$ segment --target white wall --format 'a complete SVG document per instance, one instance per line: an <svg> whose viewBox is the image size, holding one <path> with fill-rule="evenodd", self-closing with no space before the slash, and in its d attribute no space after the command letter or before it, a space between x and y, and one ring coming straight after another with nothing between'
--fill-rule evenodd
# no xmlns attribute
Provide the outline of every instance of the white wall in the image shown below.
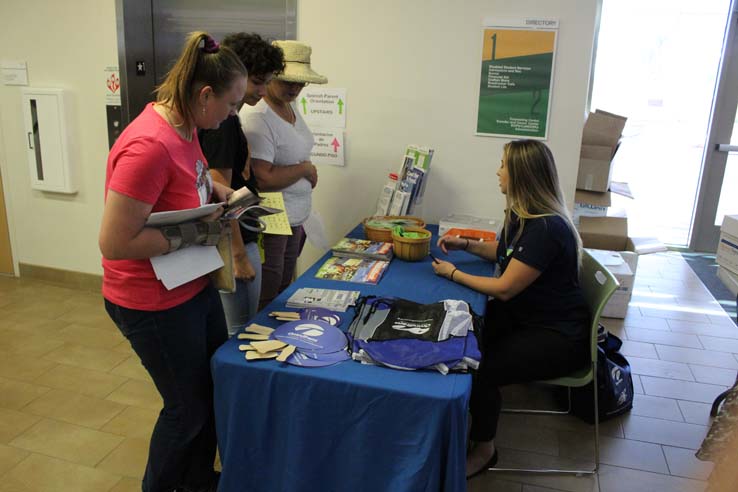
<svg viewBox="0 0 738 492"><path fill-rule="evenodd" d="M500 217L504 204L495 175L504 139L473 136L481 49L481 21L486 16L530 16L559 18L560 24L548 142L557 158L564 189L570 201L573 197L594 30L595 0L484 0L449 1L435 0L372 1L300 0L298 7L298 37L313 46L313 67L329 77L329 86L347 88L346 168L320 166L314 205L325 221L329 241L334 241L374 210L378 192L388 173L397 169L406 144L415 143L436 148L422 215L430 223L450 212ZM104 67L117 64L114 0L78 0L72 3L47 0L0 3L0 59L27 61L31 86L68 88L72 94L73 130L76 135L80 192L73 197L31 191L25 149L19 87L0 86L0 159L15 255L18 262L91 273L100 273L97 233L101 215L107 145L104 98ZM309 247L300 262L301 269L313 262L319 252Z"/></svg>
<svg viewBox="0 0 738 492"><path fill-rule="evenodd" d="M27 62L30 87L68 88L70 95L71 123L76 150L74 164L78 172L79 192L75 195L64 195L31 190L25 145L26 137L24 130L20 87L0 85L0 124L3 130L0 147L5 196L7 202L14 257L18 262L89 273L101 273L97 234L102 211L107 142L104 90L105 66L117 65L117 48L114 0L77 0L73 3L50 0L26 0L22 2L1 2L0 10L0 59Z"/></svg>
<svg viewBox="0 0 738 492"><path fill-rule="evenodd" d="M421 215L428 222L435 222L449 213L467 213L495 218L501 217L505 201L498 188L496 174L505 138L474 137L481 57L482 19L491 16L526 16L557 18L560 22L548 142L556 157L565 194L572 205L588 85L594 33L595 0L475 0L455 1L433 0L375 0L371 2L336 0L303 0L298 7L298 38L313 47L313 68L330 78L328 86L347 88L346 168L320 166L314 206L325 219L329 239L336 239L364 217L373 213L378 193L389 172L397 171L407 143L433 146L435 152ZM314 261L317 253L309 248L301 259L303 266Z"/></svg>

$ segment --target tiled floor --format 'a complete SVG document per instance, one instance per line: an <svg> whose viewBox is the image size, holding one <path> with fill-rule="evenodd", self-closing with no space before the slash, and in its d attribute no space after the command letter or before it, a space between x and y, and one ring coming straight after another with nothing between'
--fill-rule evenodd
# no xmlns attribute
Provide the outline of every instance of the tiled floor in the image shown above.
<svg viewBox="0 0 738 492"><path fill-rule="evenodd" d="M150 432L161 402L156 390L126 342L104 312L100 295L32 281L0 277L0 492L139 492ZM604 320L608 328L624 340L623 350L632 365L637 395L631 414L605 423L601 429L601 469L598 485L603 492L674 492L703 490L711 466L694 459L694 452L707 431L709 406L715 396L734 381L738 367L738 330L677 253L662 253L640 257L634 297L625 320ZM528 463L539 467L560 464L586 465L591 456L591 427L572 417L530 416L504 414L498 436L501 466ZM469 482L469 491L539 492L550 491L593 491L599 488L595 478L498 474L486 474ZM548 389L513 387L506 391L508 402L550 403Z"/></svg>

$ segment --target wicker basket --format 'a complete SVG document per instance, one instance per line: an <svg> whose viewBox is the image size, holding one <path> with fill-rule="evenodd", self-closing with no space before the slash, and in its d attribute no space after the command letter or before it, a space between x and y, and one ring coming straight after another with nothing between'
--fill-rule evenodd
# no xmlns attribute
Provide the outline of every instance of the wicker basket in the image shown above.
<svg viewBox="0 0 738 492"><path fill-rule="evenodd" d="M427 233L427 237L421 238L408 238L397 235L393 233L392 237L394 248L394 255L398 258L407 261L418 261L424 258L429 254L430 250L431 232L421 227L404 227L405 232L420 232Z"/></svg>
<svg viewBox="0 0 738 492"><path fill-rule="evenodd" d="M364 231L366 238L372 241L385 242L391 242L393 241L391 228L382 228L370 226L366 223L371 220L397 220L401 219L415 223L415 226L421 228L425 226L425 222L421 218L410 216L372 216L364 219L363 224Z"/></svg>

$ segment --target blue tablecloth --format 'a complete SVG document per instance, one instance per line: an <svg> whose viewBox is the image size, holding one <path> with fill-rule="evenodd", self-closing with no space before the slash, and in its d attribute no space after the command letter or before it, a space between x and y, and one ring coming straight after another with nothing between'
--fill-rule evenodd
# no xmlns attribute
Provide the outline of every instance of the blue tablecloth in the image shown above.
<svg viewBox="0 0 738 492"><path fill-rule="evenodd" d="M471 388L471 377L467 374L442 375L435 372L408 372L347 361L325 368L306 368L270 361L247 362L237 347L238 341L232 338L218 350L212 360L218 442L223 469L219 492L263 491L350 492L371 491L465 491L465 445L467 406ZM413 263L394 259L378 284L372 285L315 279L313 274L329 256L329 252L253 319L255 323L275 327L280 324L267 316L271 310L284 310L287 298L299 287L316 287L360 291L364 294L396 295L422 303L454 298L466 300L478 314L483 314L487 297L434 275L429 258ZM437 227L427 226L433 232L432 253L439 258L447 258L465 272L490 276L492 265L464 252L453 252L447 257L435 247ZM358 227L348 235L363 238L362 228ZM345 332L351 319L345 319L340 326Z"/></svg>

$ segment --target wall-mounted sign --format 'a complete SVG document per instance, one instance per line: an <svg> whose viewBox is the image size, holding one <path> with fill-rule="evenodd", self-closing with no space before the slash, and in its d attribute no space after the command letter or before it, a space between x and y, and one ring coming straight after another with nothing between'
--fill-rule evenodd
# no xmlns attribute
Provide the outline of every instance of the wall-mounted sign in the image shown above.
<svg viewBox="0 0 738 492"><path fill-rule="evenodd" d="M298 109L306 122L311 129L315 127L340 128L346 128L346 89L336 88L323 88L317 85L306 87L300 94L296 102Z"/></svg>
<svg viewBox="0 0 738 492"><path fill-rule="evenodd" d="M547 139L551 96L552 92L558 21L549 19L526 18L513 20L485 19L483 26L482 54L476 129L477 135Z"/></svg>

